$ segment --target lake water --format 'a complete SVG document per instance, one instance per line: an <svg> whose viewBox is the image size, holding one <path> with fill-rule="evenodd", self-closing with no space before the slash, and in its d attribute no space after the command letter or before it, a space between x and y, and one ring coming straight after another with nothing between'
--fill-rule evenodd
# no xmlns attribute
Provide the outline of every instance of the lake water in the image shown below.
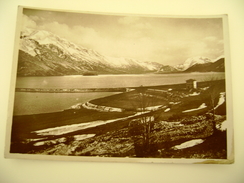
<svg viewBox="0 0 244 183"><path fill-rule="evenodd" d="M112 92L88 93L42 93L20 92L16 92L15 94L14 115L34 114L41 113L55 112L70 108L72 106L79 103L84 103L93 99L98 98L99 98L115 94L117 94Z"/></svg>
<svg viewBox="0 0 244 183"><path fill-rule="evenodd" d="M173 74L150 74L128 75L110 75L88 76L62 76L40 77L18 77L16 81L16 87L19 88L106 88L125 87L150 86L183 83L188 79L195 79L198 81L204 81L208 80L212 78L217 79L225 79L225 73L216 73L212 72L210 73L195 73ZM14 115L32 114L39 113L43 113L59 111L66 109L78 103L83 103L93 99L108 96L114 94L110 92L90 93L36 93L20 92L16 92L15 95L14 111Z"/></svg>

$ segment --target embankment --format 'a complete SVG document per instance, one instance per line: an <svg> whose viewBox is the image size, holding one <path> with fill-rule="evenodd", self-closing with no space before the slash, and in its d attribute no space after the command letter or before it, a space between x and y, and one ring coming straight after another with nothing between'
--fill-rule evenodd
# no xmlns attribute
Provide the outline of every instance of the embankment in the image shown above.
<svg viewBox="0 0 244 183"><path fill-rule="evenodd" d="M45 93L78 93L95 92L125 92L126 90L126 88L55 88L57 89L53 88L16 88L15 91L18 92L28 92Z"/></svg>

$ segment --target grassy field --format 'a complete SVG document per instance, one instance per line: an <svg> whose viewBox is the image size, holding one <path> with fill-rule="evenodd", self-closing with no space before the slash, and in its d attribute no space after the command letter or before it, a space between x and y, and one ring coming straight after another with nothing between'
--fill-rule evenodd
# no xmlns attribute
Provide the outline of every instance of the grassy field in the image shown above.
<svg viewBox="0 0 244 183"><path fill-rule="evenodd" d="M179 158L177 157L196 158L213 158L215 153L219 152L218 158L222 158L226 157L226 136L225 132L213 133L213 126L210 119L206 119L206 114L218 104L220 92L225 92L225 80L213 81L198 83L198 89L187 89L184 84L170 85L150 87L139 87L132 91L97 99L90 101L93 105L121 108L124 112L101 112L94 110L90 110L83 108L66 110L61 112L20 116L14 116L13 120L11 146L11 152L16 153L29 153L52 154L75 155L127 156L132 157L137 156L140 151L140 147L135 144L135 139L141 139L140 135L136 136L129 133L129 124L134 120L140 119L144 116L154 116L156 120L153 125L157 124L161 127L154 127L150 138L152 145L150 153L145 156ZM100 120L110 120L112 119L116 120L114 122L105 124L60 135L39 136L32 131L60 126L85 123ZM204 143L195 147L175 151L170 148L184 141L204 137ZM173 122L181 122L185 126L182 128L177 126L168 128L164 125L159 125L162 121ZM147 113L132 117L128 119L121 119L135 114L148 107L161 106L155 110L148 110ZM96 136L91 138L79 141L75 140L73 136L83 134L96 134ZM226 116L226 111L225 102L214 111L216 115ZM41 146L34 146L35 143L43 141L42 139L35 141L25 141L28 139L35 139L37 138L45 138L46 144ZM66 142L50 143L51 142L65 137ZM198 109L204 103L206 107ZM193 130L191 136L189 130ZM201 118L193 116L203 116ZM70 149L76 149L71 152ZM189 110L188 113L183 111Z"/></svg>

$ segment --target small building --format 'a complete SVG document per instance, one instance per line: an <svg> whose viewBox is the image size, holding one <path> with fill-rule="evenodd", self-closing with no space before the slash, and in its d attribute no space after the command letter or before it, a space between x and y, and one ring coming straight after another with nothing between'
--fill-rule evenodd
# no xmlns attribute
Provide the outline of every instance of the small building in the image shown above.
<svg viewBox="0 0 244 183"><path fill-rule="evenodd" d="M197 81L194 79L189 79L187 80L186 81L186 88L189 89L197 89Z"/></svg>

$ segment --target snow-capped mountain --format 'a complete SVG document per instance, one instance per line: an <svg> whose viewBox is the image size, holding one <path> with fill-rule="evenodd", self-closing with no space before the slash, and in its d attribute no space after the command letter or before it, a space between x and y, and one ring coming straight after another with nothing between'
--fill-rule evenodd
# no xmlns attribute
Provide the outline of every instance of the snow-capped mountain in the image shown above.
<svg viewBox="0 0 244 183"><path fill-rule="evenodd" d="M103 55L94 50L85 48L79 45L73 43L52 33L42 30L26 29L22 33L21 31L19 52L18 69L17 74L20 76L39 76L72 75L77 75L89 73L102 74L129 74L148 73L152 72L156 73L187 72L207 72L211 71L224 72L224 58L217 59L216 62L212 62L209 58L203 57L195 57L187 59L184 63L176 66L163 65L156 62L144 62L131 58L126 58L122 57L118 58Z"/></svg>
<svg viewBox="0 0 244 183"><path fill-rule="evenodd" d="M195 57L189 58L182 64L176 65L175 68L179 71L184 71L193 66L199 64L203 64L212 63L212 60L208 59L210 58L199 56Z"/></svg>
<svg viewBox="0 0 244 183"><path fill-rule="evenodd" d="M225 72L225 60L224 58L220 58L218 59L214 59L217 60L213 62L209 62L204 64L196 64L187 69L188 70L182 71L185 72Z"/></svg>
<svg viewBox="0 0 244 183"><path fill-rule="evenodd" d="M18 69L18 75L58 75L81 74L88 72L104 73L108 74L115 73L140 73L153 72L158 70L162 65L158 63L154 62L142 62L135 59L127 58L115 58L103 55L99 53L94 50L85 48L79 45L74 44L67 40L47 31L41 30L27 29L21 33L20 42L19 60Z"/></svg>
<svg viewBox="0 0 244 183"><path fill-rule="evenodd" d="M213 60L212 62L218 62L216 61L226 58L224 57L226 56L222 55L218 57Z"/></svg>

